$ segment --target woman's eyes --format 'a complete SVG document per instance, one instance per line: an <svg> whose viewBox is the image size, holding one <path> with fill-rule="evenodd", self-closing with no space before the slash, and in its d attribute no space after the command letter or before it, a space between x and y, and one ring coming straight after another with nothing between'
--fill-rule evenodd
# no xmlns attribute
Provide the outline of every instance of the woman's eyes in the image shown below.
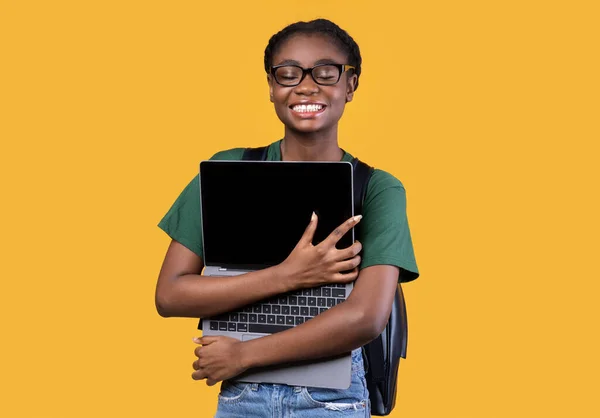
<svg viewBox="0 0 600 418"><path fill-rule="evenodd" d="M315 77L319 79L320 80L331 80L337 77L337 69L333 69L328 67L323 67L325 68L320 68L319 71L315 71L314 73Z"/></svg>

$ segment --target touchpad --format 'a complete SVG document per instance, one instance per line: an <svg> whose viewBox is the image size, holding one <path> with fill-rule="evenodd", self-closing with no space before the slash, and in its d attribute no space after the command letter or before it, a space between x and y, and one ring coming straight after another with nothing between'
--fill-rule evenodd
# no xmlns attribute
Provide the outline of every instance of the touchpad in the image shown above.
<svg viewBox="0 0 600 418"><path fill-rule="evenodd" d="M266 335L248 334L243 334L242 337L242 341L248 341L265 336Z"/></svg>

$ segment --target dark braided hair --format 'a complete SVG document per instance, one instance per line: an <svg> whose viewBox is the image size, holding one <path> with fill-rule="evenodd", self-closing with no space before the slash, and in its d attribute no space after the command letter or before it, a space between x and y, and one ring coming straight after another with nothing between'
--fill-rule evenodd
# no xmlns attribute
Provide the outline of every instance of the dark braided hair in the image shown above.
<svg viewBox="0 0 600 418"><path fill-rule="evenodd" d="M347 55L348 62L346 63L355 67L354 73L357 75L356 89L358 86L358 79L361 73L361 66L362 60L359 47L352 37L344 30L334 23L326 19L317 19L307 22L300 21L289 25L271 37L265 50L264 61L265 70L269 75L272 64L272 59L280 45L294 35L299 34L321 34L327 36L333 40Z"/></svg>

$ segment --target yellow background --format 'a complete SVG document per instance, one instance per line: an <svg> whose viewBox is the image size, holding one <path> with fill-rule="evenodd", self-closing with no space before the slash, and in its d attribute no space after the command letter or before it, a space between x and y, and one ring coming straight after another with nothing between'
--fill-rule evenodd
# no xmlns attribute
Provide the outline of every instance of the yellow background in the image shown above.
<svg viewBox="0 0 600 418"><path fill-rule="evenodd" d="M364 63L360 86L341 123L340 143L346 150L400 178L407 188L409 217L421 278L405 287L410 325L408 359L401 364L396 417L598 416L599 342L598 193L599 89L599 12L595 1L322 1L318 2L84 1L1 1L0 6L1 271L2 381L0 415L8 417L209 417L215 412L217 389L191 379L196 319L160 319L152 304L155 282L169 239L155 226L204 159L223 148L264 145L281 137L283 130L270 105L262 64L264 48L270 36L288 23L326 16L346 28L361 46Z"/></svg>

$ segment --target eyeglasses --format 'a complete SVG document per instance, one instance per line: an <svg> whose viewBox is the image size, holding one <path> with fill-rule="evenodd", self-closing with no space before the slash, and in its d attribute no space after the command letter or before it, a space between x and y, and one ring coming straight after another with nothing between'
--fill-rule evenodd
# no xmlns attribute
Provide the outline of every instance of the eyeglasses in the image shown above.
<svg viewBox="0 0 600 418"><path fill-rule="evenodd" d="M309 73L316 84L330 86L338 83L343 73L351 69L355 70L354 66L343 64L320 64L310 68L305 68L295 65L285 64L271 67L271 73L278 84L287 87L291 87L299 85Z"/></svg>

